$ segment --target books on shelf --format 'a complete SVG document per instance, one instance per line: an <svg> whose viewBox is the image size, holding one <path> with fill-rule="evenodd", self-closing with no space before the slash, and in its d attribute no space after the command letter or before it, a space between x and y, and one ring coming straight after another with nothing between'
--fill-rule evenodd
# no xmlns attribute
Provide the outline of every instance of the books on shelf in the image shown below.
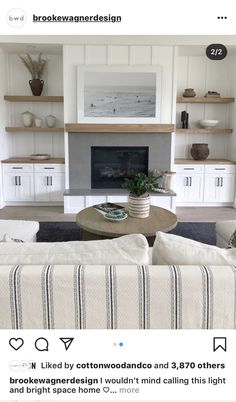
<svg viewBox="0 0 236 402"><path fill-rule="evenodd" d="M108 202L107 203L103 203L95 205L93 205L93 209L94 208L102 212L106 213L121 209L124 209L124 207L120 205L114 203Z"/></svg>

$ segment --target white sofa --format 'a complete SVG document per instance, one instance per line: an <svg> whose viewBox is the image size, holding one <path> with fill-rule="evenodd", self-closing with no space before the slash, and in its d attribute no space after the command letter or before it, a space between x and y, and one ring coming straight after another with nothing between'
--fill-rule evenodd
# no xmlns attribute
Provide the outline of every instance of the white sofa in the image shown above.
<svg viewBox="0 0 236 402"><path fill-rule="evenodd" d="M173 235L158 232L152 251L152 261L148 260L150 251L146 238L141 235L132 235L110 240L83 242L53 243L2 243L0 247L0 328L27 329L45 328L112 329L150 329L200 329L204 328L231 329L236 328L236 307L235 303L236 295L236 250L221 250L213 246L202 245L196 242Z"/></svg>

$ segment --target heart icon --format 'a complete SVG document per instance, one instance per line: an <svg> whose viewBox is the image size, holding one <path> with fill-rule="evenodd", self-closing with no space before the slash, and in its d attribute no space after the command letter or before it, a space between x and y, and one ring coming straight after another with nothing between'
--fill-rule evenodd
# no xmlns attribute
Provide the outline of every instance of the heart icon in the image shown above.
<svg viewBox="0 0 236 402"><path fill-rule="evenodd" d="M103 387L103 391L106 393L108 393L110 389L109 387Z"/></svg>
<svg viewBox="0 0 236 402"><path fill-rule="evenodd" d="M25 341L21 338L11 338L9 341L10 346L15 350L17 351L18 350L23 346L24 342Z"/></svg>

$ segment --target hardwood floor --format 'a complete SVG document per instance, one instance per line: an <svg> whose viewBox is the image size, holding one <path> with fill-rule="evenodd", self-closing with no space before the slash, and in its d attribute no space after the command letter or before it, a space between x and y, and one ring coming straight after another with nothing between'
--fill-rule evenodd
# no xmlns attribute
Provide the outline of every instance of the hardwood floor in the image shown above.
<svg viewBox="0 0 236 402"><path fill-rule="evenodd" d="M43 207L33 207L35 206L19 207L11 206L0 209L0 219L30 220L43 221L68 221L75 222L76 214L63 214L63 207L51 207L47 206ZM236 209L229 207L178 207L176 212L179 222L214 222L218 220L236 220Z"/></svg>

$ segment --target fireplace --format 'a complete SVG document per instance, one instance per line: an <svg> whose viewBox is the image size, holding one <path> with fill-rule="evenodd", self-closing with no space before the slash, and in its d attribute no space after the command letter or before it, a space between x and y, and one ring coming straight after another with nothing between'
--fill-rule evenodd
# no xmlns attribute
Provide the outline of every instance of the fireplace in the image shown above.
<svg viewBox="0 0 236 402"><path fill-rule="evenodd" d="M134 146L91 146L91 188L97 189L102 188L121 188L125 178L133 178L135 174L141 172L148 173L148 161L149 147Z"/></svg>

